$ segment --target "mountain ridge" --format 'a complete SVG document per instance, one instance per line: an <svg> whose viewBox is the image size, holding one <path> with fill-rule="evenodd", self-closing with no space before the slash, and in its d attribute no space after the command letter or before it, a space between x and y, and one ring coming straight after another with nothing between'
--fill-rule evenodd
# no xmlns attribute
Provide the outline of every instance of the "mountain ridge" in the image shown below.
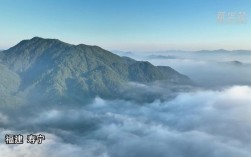
<svg viewBox="0 0 251 157"><path fill-rule="evenodd" d="M7 50L1 51L1 64L5 66L19 77L20 83L16 85L18 89L15 93L24 93L30 99L35 99L36 101L75 102L82 103L96 96L99 96L103 98L120 98L122 92L125 87L127 82L150 83L159 80L167 80L173 84L190 84L192 81L186 76L179 73L170 67L157 67L145 61L137 61L130 58L121 57L97 46L91 46L82 44L76 45L69 44L56 39L44 39L39 37L35 37L29 40L24 40Z"/></svg>

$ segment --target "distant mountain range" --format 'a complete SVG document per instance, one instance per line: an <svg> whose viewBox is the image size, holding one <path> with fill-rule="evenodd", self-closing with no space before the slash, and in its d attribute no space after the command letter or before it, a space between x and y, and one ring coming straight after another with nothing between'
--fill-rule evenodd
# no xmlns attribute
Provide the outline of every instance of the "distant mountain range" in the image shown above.
<svg viewBox="0 0 251 157"><path fill-rule="evenodd" d="M177 57L176 56L166 55L168 56L160 55L150 55L145 57L148 59L177 59Z"/></svg>
<svg viewBox="0 0 251 157"><path fill-rule="evenodd" d="M117 99L123 97L122 93L126 87L128 82L135 82L145 84L159 80L164 80L168 83L173 84L191 84L192 82L188 77L179 73L170 67L154 66L148 62L141 61L137 61L127 57L121 57L101 48L97 46L90 46L82 44L78 45L68 44L56 39L46 39L35 37L30 40L23 40L15 46L7 50L2 51L0 55L0 103L5 105L29 102L38 103L46 103L50 102L59 103L84 103L97 96L109 99Z"/></svg>

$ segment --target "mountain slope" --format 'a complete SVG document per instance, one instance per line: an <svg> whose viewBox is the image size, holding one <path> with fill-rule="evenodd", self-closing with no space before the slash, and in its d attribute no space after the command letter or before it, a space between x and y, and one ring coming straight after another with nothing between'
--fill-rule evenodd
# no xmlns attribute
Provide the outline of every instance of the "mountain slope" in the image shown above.
<svg viewBox="0 0 251 157"><path fill-rule="evenodd" d="M16 92L19 93L24 93L28 98L37 102L49 101L58 102L75 102L82 103L87 101L97 95L104 98L120 98L123 90L127 82L149 83L158 80L168 80L170 83L183 84L191 83L188 77L180 74L171 68L169 67L158 67L154 66L148 62L139 62L129 58L118 56L97 46L77 45L73 45L62 42L56 39L46 39L35 37L30 40L24 40L15 46L2 52L1 59L3 64L20 78L20 83Z"/></svg>

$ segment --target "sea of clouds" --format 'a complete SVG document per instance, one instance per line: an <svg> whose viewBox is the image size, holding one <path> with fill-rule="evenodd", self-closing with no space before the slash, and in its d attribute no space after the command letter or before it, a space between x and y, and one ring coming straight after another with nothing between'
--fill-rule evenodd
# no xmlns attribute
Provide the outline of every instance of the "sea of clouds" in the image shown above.
<svg viewBox="0 0 251 157"><path fill-rule="evenodd" d="M73 105L65 106L56 105L54 106L23 106L19 107L14 110L2 110L0 114L0 124L1 128L0 135L0 156L9 157L60 157L64 156L81 157L172 157L251 157L251 138L250 134L251 130L251 87L247 86L233 86L219 90L199 90L187 92L182 92L176 97L171 100L166 101L162 101L157 100L151 103L142 104L131 101L117 100L112 101L104 100L98 97L90 105L80 106ZM36 144L10 145L5 144L4 139L5 134L12 134L10 133L27 135L32 133L37 134L41 133L46 135L46 140L40 145Z"/></svg>

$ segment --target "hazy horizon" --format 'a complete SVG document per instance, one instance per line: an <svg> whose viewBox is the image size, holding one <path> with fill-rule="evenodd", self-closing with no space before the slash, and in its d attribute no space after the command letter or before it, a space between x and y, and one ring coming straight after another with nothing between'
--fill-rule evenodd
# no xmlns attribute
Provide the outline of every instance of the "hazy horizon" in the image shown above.
<svg viewBox="0 0 251 157"><path fill-rule="evenodd" d="M132 50L128 49L130 50L114 49L105 49L107 50L113 52L135 52L139 53L141 52L145 53L162 52L167 52L172 51L177 52L181 51L179 52L191 52L208 51L251 51L251 49L228 49L220 48L218 49L201 49L195 50L179 49L157 49L144 51L138 50ZM89 44L81 43L73 44L75 43L69 43L58 38L49 38L37 36L35 36L31 38L26 38L19 41L13 45L9 47L5 48L0 48L0 50L7 50L12 47L14 46L23 40L29 40L35 37L37 37L45 39L56 39L66 43L74 45L78 45L83 44L87 45ZM104 49L106 48L100 46L99 45L91 44L88 46L98 46Z"/></svg>

